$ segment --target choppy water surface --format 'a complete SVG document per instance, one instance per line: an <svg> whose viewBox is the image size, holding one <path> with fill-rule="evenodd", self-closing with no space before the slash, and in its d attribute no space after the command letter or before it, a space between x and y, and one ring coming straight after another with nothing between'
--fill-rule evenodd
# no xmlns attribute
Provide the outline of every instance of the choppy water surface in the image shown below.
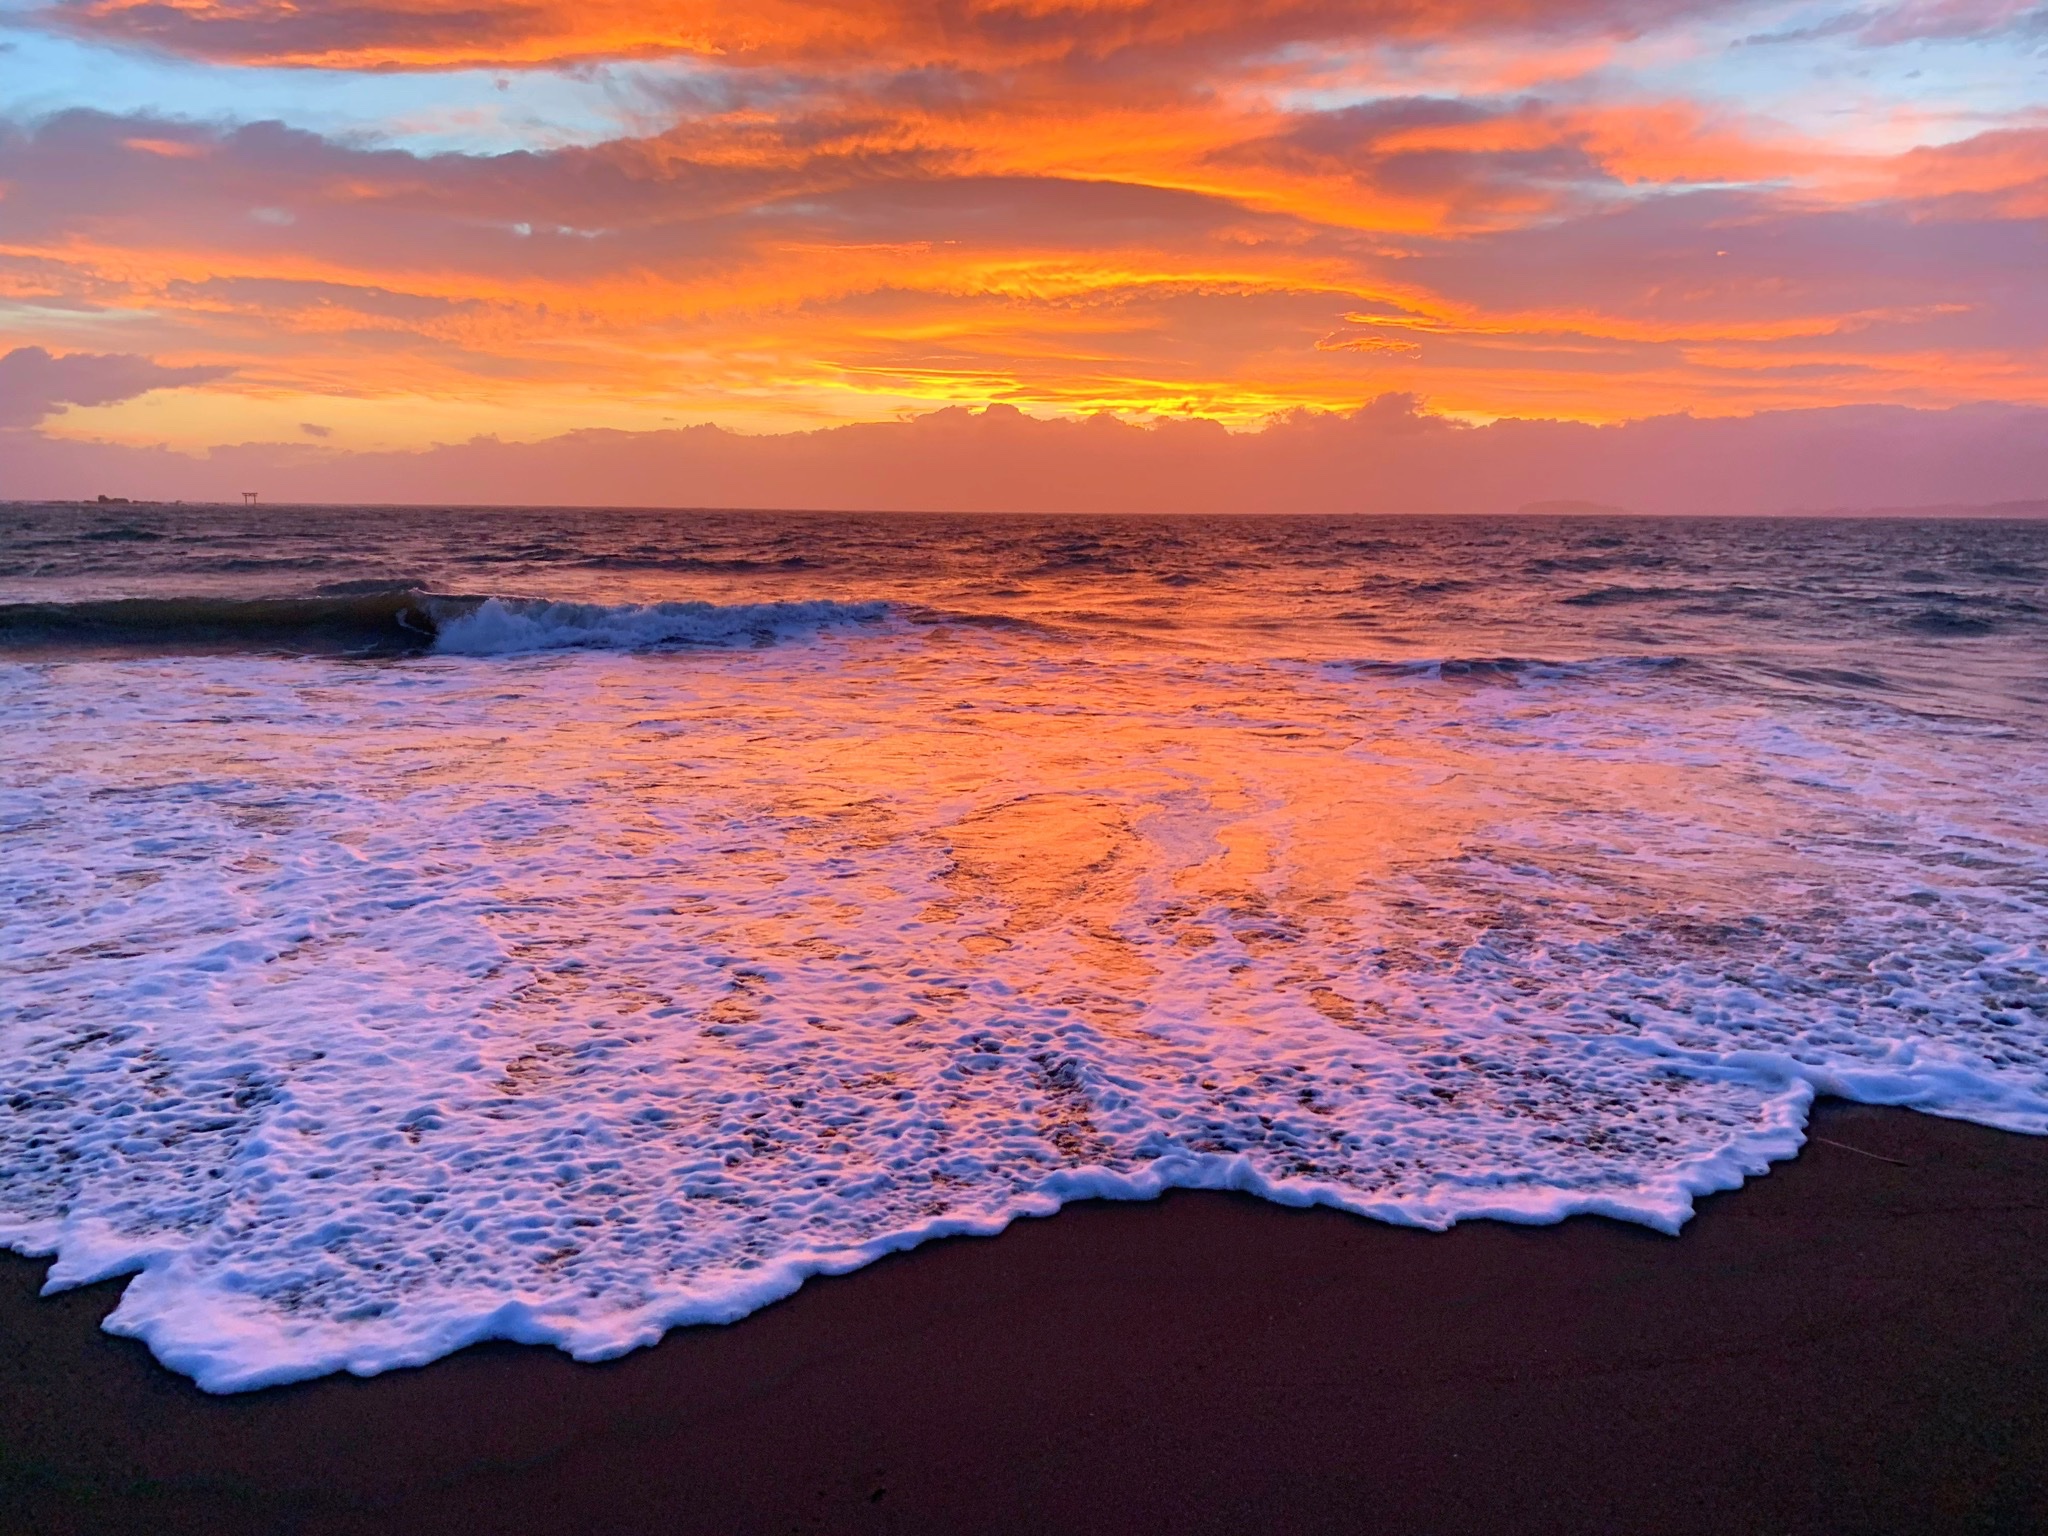
<svg viewBox="0 0 2048 1536"><path fill-rule="evenodd" d="M1497 520L1036 520L674 514L0 510L0 1241L58 1257L59 1282L139 1270L111 1323L214 1390L425 1360L490 1335L609 1355L942 1232L987 1231L1075 1196L1219 1185L1421 1224L1603 1212L1675 1231L1693 1200L1793 1153L1816 1090L2048 1134L2048 525Z"/></svg>

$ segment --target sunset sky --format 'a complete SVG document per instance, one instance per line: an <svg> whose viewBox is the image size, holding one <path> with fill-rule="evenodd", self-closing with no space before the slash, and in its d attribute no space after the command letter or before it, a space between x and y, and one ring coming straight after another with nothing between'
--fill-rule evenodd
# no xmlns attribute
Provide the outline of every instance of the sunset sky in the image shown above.
<svg viewBox="0 0 2048 1536"><path fill-rule="evenodd" d="M2048 403L2048 7L2026 0L1633 3L1623 0L667 0L0 0L0 355L0 429L189 451L255 441L354 451L702 424L769 433L1003 402L1035 416L1205 416L1242 429L1298 407L1342 411L1394 391L1457 420L1544 416L1586 422L1862 404Z"/></svg>

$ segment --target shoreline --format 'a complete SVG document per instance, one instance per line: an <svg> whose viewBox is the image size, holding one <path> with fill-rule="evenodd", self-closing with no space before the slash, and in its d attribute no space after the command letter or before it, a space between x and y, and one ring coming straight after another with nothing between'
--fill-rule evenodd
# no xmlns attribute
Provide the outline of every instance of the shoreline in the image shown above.
<svg viewBox="0 0 2048 1536"><path fill-rule="evenodd" d="M47 1261L0 1256L0 1528L8 1532L489 1530L494 1531L1863 1531L2048 1529L2048 1141L1904 1111L1822 1101L1798 1159L1710 1198L1677 1239L1592 1216L1540 1228L1479 1221L1436 1234L1228 1194L1177 1191L1151 1203L1081 1202L993 1237L943 1239L803 1290L732 1325L678 1330L657 1346L602 1365L578 1365L553 1349L486 1343L422 1368L211 1397L98 1326L124 1281L37 1298Z"/></svg>

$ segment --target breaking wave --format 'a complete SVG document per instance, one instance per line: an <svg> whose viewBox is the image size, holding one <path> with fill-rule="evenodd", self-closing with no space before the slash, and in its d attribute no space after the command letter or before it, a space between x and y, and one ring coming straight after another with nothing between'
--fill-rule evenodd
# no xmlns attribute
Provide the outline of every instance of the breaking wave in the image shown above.
<svg viewBox="0 0 2048 1536"><path fill-rule="evenodd" d="M803 601L724 605L700 601L635 604L605 604L506 597L433 594L405 586L273 598L173 597L0 605L0 653L261 654L390 656L426 653L483 656L566 649L642 650L663 648L761 646L843 624L878 622L889 610L883 602Z"/></svg>
<svg viewBox="0 0 2048 1536"><path fill-rule="evenodd" d="M883 602L802 601L723 605L700 601L616 605L493 597L461 612L441 617L435 650L441 654L498 655L565 649L641 650L654 648L763 646L840 625L879 622L890 610Z"/></svg>

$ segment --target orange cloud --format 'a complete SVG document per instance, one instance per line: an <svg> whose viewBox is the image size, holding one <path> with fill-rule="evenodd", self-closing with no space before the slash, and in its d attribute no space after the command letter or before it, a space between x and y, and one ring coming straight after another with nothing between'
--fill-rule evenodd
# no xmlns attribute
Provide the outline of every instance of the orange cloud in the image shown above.
<svg viewBox="0 0 2048 1536"><path fill-rule="evenodd" d="M1897 161L1897 188L1902 195L1966 204L2007 220L2048 220L2048 128L2024 128L1985 133L1959 143L1912 150Z"/></svg>
<svg viewBox="0 0 2048 1536"><path fill-rule="evenodd" d="M337 0L311 7L284 0L59 0L44 13L51 22L75 31L224 61L354 69L429 69L527 66L681 54L751 64L830 60L893 65L947 63L1000 66L1179 52L1263 52L1289 43L1335 38L1411 38L1481 32L1626 31L1712 4L1649 5L1643 0L950 0L759 0L741 7L714 0L558 0L512 5L463 0Z"/></svg>
<svg viewBox="0 0 2048 1536"><path fill-rule="evenodd" d="M1738 411L1868 401L2040 400L2048 318L2037 275L2047 199L2038 124L1891 157L1851 150L1731 107L1621 85L1601 72L1631 34L1733 6L1606 0L943 0L500 4L484 0L56 0L44 24L211 59L347 69L428 69L686 54L696 63L658 76L648 130L601 144L505 154L418 154L261 123L230 126L79 111L0 131L0 294L11 306L0 342L89 351L111 317L166 366L233 369L201 389L71 412L58 430L196 442L312 419L329 399L355 402L347 429L414 444L456 417L514 436L705 417L771 428L994 400L1062 413L1202 414L1240 426L1292 409L1339 410L1393 389L1478 417L1536 413L1603 422L1665 410ZM1455 94L1399 94L1360 85L1409 50L1456 49L1476 84ZM1895 25L1957 28L1984 8L1928 2Z"/></svg>
<svg viewBox="0 0 2048 1536"><path fill-rule="evenodd" d="M318 397L389 398L392 441L423 429L422 398L470 401L517 435L576 419L641 426L680 412L776 425L991 398L1068 412L1199 413L1242 424L1294 407L1339 408L1385 388L1423 389L1443 407L1486 415L1538 412L1603 420L1689 406L1725 410L1877 399L2041 398L2042 319L2030 225L1980 220L1959 236L1945 197L1863 207L1726 189L1632 202L1586 147L1586 113L1390 110L1368 126L1309 118L1283 147L1342 153L1417 208L1433 195L1440 209L1390 246L1360 213L1296 195L1273 135L1230 164L1242 193L976 169L969 157L877 156L865 140L822 134L805 154L739 154L714 130L699 156L690 136L492 159L356 149L268 126L225 132L77 114L0 142L0 172L15 189L0 258L0 293L53 314L126 311L138 343L171 362L235 367L224 415L270 400L296 423ZM1469 209L1538 198L1542 216L1473 225ZM1425 174L1372 161L1386 144L1431 157ZM81 346L95 321L69 331L53 321L46 342ZM2017 165L2003 149L1954 152L1970 164ZM90 418L90 430L122 430L117 410ZM162 432L162 407L129 430Z"/></svg>
<svg viewBox="0 0 2048 1536"><path fill-rule="evenodd" d="M166 158L197 158L206 154L206 146L202 143L186 140L162 138L132 137L123 141L123 147L142 153L155 155Z"/></svg>

